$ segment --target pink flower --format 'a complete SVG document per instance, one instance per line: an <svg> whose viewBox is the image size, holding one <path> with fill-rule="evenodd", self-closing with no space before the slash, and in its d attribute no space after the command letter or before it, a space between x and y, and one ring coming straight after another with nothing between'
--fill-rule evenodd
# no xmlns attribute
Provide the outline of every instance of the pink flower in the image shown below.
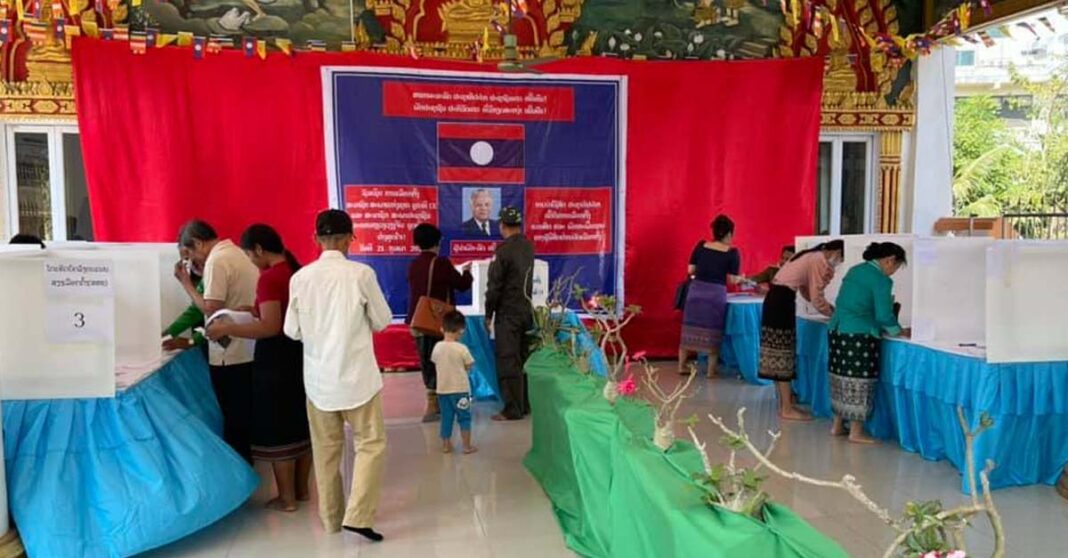
<svg viewBox="0 0 1068 558"><path fill-rule="evenodd" d="M634 355L630 358L633 360L638 361L643 359L646 355L646 351L641 351L634 353Z"/></svg>
<svg viewBox="0 0 1068 558"><path fill-rule="evenodd" d="M941 558L940 553L937 551L931 551L924 554L922 558Z"/></svg>
<svg viewBox="0 0 1068 558"><path fill-rule="evenodd" d="M630 396L637 392L637 384L633 375L628 375L627 378L620 382L617 386L618 393L624 396Z"/></svg>
<svg viewBox="0 0 1068 558"><path fill-rule="evenodd" d="M960 550L956 550L950 552L945 555L945 558L967 558L965 551Z"/></svg>
<svg viewBox="0 0 1068 558"><path fill-rule="evenodd" d="M592 297L591 297L588 303L588 307L594 309L598 308L599 306L598 300L596 296Z"/></svg>

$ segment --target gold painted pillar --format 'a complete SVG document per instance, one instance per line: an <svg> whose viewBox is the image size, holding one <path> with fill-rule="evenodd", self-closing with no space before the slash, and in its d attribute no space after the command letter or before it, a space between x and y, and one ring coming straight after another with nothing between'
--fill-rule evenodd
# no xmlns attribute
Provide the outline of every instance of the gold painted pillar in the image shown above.
<svg viewBox="0 0 1068 558"><path fill-rule="evenodd" d="M879 220L878 225L880 233L897 233L899 228L900 185L903 132L899 130L883 131L880 135L880 149L879 166L880 170L879 195Z"/></svg>

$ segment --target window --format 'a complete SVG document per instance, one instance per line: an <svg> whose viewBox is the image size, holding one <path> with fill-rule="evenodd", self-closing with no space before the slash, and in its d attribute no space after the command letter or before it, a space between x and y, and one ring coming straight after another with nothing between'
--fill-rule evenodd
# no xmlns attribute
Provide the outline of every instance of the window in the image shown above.
<svg viewBox="0 0 1068 558"><path fill-rule="evenodd" d="M962 50L957 52L957 66L975 66L975 51L968 51Z"/></svg>
<svg viewBox="0 0 1068 558"><path fill-rule="evenodd" d="M53 125L12 125L6 127L0 140L5 146L0 152L2 175L7 191L7 209L6 232L8 237L20 233L36 235L46 240L93 240L91 217L79 135L76 127Z"/></svg>
<svg viewBox="0 0 1068 558"><path fill-rule="evenodd" d="M819 148L817 178L816 231L820 234L840 235L849 234L866 234L873 231L872 207L873 199L874 137L865 135L821 136Z"/></svg>

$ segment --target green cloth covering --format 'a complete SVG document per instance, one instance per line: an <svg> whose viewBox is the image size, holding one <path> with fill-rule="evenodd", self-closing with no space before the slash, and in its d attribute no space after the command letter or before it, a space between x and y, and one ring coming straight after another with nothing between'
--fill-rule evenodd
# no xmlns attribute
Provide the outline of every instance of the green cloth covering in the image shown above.
<svg viewBox="0 0 1068 558"><path fill-rule="evenodd" d="M862 334L880 338L884 331L890 335L898 335L902 330L893 310L893 280L883 272L876 262L868 261L856 265L850 269L844 278L835 303L835 311L828 326L830 331L845 334Z"/></svg>
<svg viewBox="0 0 1068 558"><path fill-rule="evenodd" d="M203 314L195 304L192 304L163 331L163 335L169 335L173 338L177 338L187 331L201 324L204 318ZM194 331L191 338L196 346L205 343L205 339L201 334ZM203 281L199 281L196 286L196 291L202 295L204 291Z"/></svg>
<svg viewBox="0 0 1068 558"><path fill-rule="evenodd" d="M621 558L678 557L724 558L749 557L776 558L780 557L831 558L848 556L839 546L783 506L768 504L763 522L705 504L704 494L692 475L704 471L700 454L691 443L680 440L665 454L652 445L653 409L646 403L622 397L612 406L602 397L604 379L578 374L565 355L545 349L534 354L526 363L533 416L533 447L523 463L549 496L568 547L584 556Z"/></svg>

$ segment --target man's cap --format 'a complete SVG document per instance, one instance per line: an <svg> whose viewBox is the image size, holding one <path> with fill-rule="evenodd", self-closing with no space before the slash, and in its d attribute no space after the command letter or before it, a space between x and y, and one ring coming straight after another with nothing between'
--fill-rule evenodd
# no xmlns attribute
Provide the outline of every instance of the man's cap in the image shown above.
<svg viewBox="0 0 1068 558"><path fill-rule="evenodd" d="M316 220L316 235L322 237L340 235L351 235L353 232L352 218L345 212L337 209L329 209L319 213Z"/></svg>
<svg viewBox="0 0 1068 558"><path fill-rule="evenodd" d="M499 219L501 223L507 226L518 226L522 224L522 214L519 209L512 206L507 206L502 208L499 214Z"/></svg>

